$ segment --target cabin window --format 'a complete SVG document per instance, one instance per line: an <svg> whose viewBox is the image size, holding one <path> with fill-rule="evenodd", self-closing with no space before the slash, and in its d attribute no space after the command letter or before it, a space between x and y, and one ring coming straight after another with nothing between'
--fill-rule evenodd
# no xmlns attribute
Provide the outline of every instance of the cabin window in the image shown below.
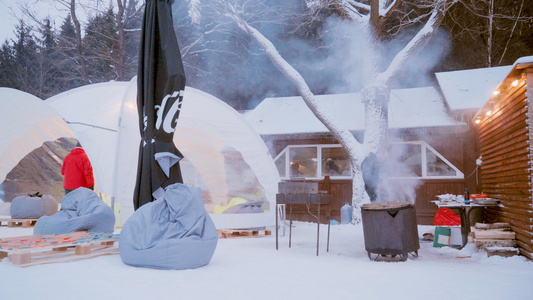
<svg viewBox="0 0 533 300"><path fill-rule="evenodd" d="M422 154L422 148L420 147L420 143L404 143L400 144L391 144L389 154L397 157L396 161L400 162L399 167L392 168L390 171L390 174L395 177L421 177L423 172L422 171L423 167L421 158Z"/></svg>
<svg viewBox="0 0 533 300"><path fill-rule="evenodd" d="M317 147L294 147L289 149L289 176L292 178L317 178Z"/></svg>
<svg viewBox="0 0 533 300"><path fill-rule="evenodd" d="M322 169L321 175L324 176L329 175L330 177L339 176L351 176L351 166L348 154L344 148L340 147L321 147L321 163Z"/></svg>
<svg viewBox="0 0 533 300"><path fill-rule="evenodd" d="M421 141L414 142L394 143L390 146L389 155L396 156L400 167L392 169L389 173L391 177L404 178L440 179L464 178L464 174L438 152L425 142Z"/></svg>
<svg viewBox="0 0 533 300"><path fill-rule="evenodd" d="M457 176L457 172L442 159L431 151L426 151L427 176Z"/></svg>
<svg viewBox="0 0 533 300"><path fill-rule="evenodd" d="M351 167L349 158L347 152L339 145L295 145L293 146L287 146L274 160L279 172L281 178L287 179L291 178L320 179L327 175L333 178L351 178Z"/></svg>
<svg viewBox="0 0 533 300"><path fill-rule="evenodd" d="M292 178L321 179L325 176L329 176L334 179L350 179L352 176L351 166L348 154L341 145L335 144L321 144L319 145L291 145L286 147L274 160L281 178L286 179ZM427 143L423 141L417 141L413 142L391 143L389 151L389 156L398 163L388 163L390 168L389 173L391 178L443 179L464 178L463 173Z"/></svg>

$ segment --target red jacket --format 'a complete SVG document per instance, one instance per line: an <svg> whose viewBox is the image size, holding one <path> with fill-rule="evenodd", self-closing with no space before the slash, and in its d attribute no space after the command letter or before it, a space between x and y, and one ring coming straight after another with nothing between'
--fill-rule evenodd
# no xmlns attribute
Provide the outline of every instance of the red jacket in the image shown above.
<svg viewBox="0 0 533 300"><path fill-rule="evenodd" d="M93 171L91 164L83 148L74 148L65 158L62 165L61 174L64 175L64 183L63 187L66 189L76 189L80 187L84 187L89 188L94 186L94 182Z"/></svg>

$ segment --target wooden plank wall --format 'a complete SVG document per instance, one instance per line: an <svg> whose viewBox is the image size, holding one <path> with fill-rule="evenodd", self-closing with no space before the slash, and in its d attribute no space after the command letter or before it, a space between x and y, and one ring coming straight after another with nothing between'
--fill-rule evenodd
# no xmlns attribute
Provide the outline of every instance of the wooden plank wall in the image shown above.
<svg viewBox="0 0 533 300"><path fill-rule="evenodd" d="M487 210L487 222L506 222L510 224L516 235L521 254L532 260L533 246L532 242L533 236L533 224L531 182L531 159L533 155L530 145L533 125L529 116L533 112L532 105L526 101L526 86L522 81L518 86L509 88L502 93L494 113L480 124L479 136L481 153L483 162L481 169L482 190L490 197L500 199L502 207ZM533 87L533 80L530 76L528 86Z"/></svg>
<svg viewBox="0 0 533 300"><path fill-rule="evenodd" d="M416 189L416 196L415 207L417 218L417 223L421 225L432 225L434 216L437 211L437 206L430 201L436 200L436 195L447 194L462 194L464 190L465 182L462 178L455 180L424 180L422 185ZM333 200L332 211L332 218L340 223L340 211L342 206L347 202L351 205L352 185L350 180L331 180L328 189L326 181L320 181L319 186L321 190L328 190L332 196ZM308 222L316 222L316 218L308 212L305 206L293 206L292 215L293 220ZM327 219L323 211L321 214L321 223L326 225ZM310 212L316 215L316 206L310 206ZM289 209L287 208L286 212L288 219Z"/></svg>
<svg viewBox="0 0 533 300"><path fill-rule="evenodd" d="M436 205L430 201L437 200L437 195L448 194L460 195L464 193L465 181L461 178L456 180L425 180L423 184L416 189L416 201L415 206L417 218L417 224L424 225L433 225L433 219L438 209ZM459 211L455 212L459 215Z"/></svg>

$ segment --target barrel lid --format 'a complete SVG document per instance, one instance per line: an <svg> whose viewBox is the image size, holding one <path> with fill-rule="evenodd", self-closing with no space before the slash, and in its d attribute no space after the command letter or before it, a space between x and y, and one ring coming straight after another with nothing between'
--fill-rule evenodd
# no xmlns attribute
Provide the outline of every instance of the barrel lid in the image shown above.
<svg viewBox="0 0 533 300"><path fill-rule="evenodd" d="M405 208L412 207L412 204L408 202L395 202L393 203L371 203L362 205L362 209L365 210L381 210L400 209Z"/></svg>

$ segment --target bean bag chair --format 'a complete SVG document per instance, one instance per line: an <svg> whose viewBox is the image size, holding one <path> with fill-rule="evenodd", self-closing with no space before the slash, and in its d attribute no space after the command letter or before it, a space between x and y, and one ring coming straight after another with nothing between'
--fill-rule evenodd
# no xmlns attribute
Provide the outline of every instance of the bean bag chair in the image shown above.
<svg viewBox="0 0 533 300"><path fill-rule="evenodd" d="M215 227L202 202L200 189L177 183L167 187L162 198L156 200L143 205L126 221L120 234L119 243L119 251L122 261L126 264L138 267L143 267L159 269L191 269L200 267L208 264L214 253L218 240L218 234Z"/></svg>
<svg viewBox="0 0 533 300"><path fill-rule="evenodd" d="M61 210L55 214L50 216L44 216L38 219L34 228L34 235L43 234L60 234L78 231L86 231L108 233L113 233L115 224L115 216L112 209L98 197L96 193L89 189L81 187L64 196L61 202Z"/></svg>
<svg viewBox="0 0 533 300"><path fill-rule="evenodd" d="M41 195L38 193L25 196L19 196L14 198L11 203L10 212L11 218L16 219L37 219L43 216L48 216L58 212L58 203L55 198L50 195Z"/></svg>

